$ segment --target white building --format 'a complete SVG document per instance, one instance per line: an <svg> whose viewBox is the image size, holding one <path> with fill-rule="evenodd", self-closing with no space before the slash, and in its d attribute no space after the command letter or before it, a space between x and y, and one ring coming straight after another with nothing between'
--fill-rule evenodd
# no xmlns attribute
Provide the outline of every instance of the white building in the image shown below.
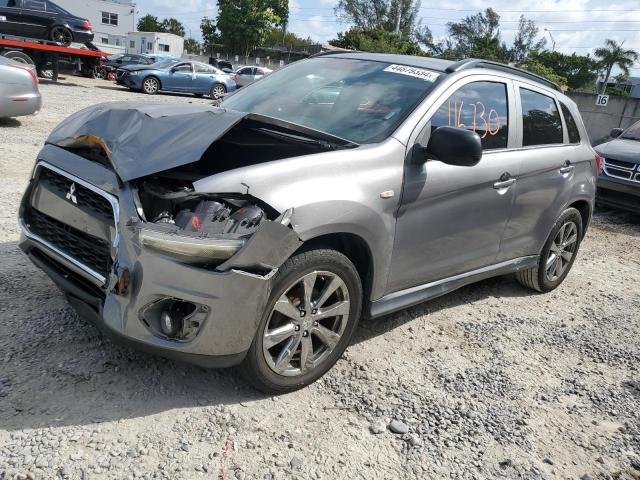
<svg viewBox="0 0 640 480"><path fill-rule="evenodd" d="M129 32L126 47L126 53L151 54L162 54L171 55L180 58L184 51L184 38L174 34L161 32Z"/></svg>
<svg viewBox="0 0 640 480"><path fill-rule="evenodd" d="M122 53L126 52L127 35L136 29L135 21L136 6L133 0L53 0L59 5L73 14L86 19L92 24L95 35L93 42L100 50L113 53Z"/></svg>

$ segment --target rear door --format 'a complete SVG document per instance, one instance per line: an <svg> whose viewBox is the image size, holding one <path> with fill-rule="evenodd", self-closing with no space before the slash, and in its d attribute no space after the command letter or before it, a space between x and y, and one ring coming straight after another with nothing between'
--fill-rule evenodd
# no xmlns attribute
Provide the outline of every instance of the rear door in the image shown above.
<svg viewBox="0 0 640 480"><path fill-rule="evenodd" d="M21 22L20 7L20 0L0 0L0 33L11 35L20 35L23 30Z"/></svg>
<svg viewBox="0 0 640 480"><path fill-rule="evenodd" d="M517 152L520 173L517 180L513 213L505 231L500 255L502 259L538 254L562 208L571 198L577 165L585 161L584 150L579 138L570 138L566 123L561 113L561 105L554 92L536 85L517 81L516 88L518 142L520 146Z"/></svg>
<svg viewBox="0 0 640 480"><path fill-rule="evenodd" d="M23 7L21 12L24 35L47 39L50 27L54 24L57 17L57 13L51 13L47 12L47 0L23 0Z"/></svg>
<svg viewBox="0 0 640 480"><path fill-rule="evenodd" d="M193 93L204 94L209 94L214 83L216 83L216 74L217 70L212 66L198 62L194 62L195 74L195 78L193 84Z"/></svg>

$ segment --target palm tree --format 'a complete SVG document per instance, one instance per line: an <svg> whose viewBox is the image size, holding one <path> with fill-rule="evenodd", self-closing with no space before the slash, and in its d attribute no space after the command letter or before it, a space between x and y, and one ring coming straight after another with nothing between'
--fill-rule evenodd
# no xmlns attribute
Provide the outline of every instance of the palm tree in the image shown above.
<svg viewBox="0 0 640 480"><path fill-rule="evenodd" d="M604 94L606 90L607 84L613 67L617 65L622 70L624 74L629 75L629 69L639 57L638 53L631 49L623 49L624 42L618 43L611 39L606 39L604 47L596 49L594 53L595 57L599 59L602 68L606 70L606 74L604 80L600 93Z"/></svg>

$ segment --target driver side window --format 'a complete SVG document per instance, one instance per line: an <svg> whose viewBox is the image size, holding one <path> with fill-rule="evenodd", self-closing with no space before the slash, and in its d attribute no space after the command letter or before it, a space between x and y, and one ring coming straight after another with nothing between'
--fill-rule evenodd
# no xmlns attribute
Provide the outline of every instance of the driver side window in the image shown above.
<svg viewBox="0 0 640 480"><path fill-rule="evenodd" d="M483 150L507 148L508 136L508 101L506 84L498 82L482 81L467 84L459 89L445 101L431 119L431 132L441 126L449 126L463 128L475 131L481 138Z"/></svg>
<svg viewBox="0 0 640 480"><path fill-rule="evenodd" d="M189 64L180 64L175 67L174 66L174 71L191 73L191 65Z"/></svg>

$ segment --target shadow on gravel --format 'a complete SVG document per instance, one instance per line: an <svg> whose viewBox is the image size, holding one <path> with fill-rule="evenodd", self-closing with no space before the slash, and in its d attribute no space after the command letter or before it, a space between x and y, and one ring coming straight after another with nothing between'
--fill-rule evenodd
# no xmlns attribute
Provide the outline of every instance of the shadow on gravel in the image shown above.
<svg viewBox="0 0 640 480"><path fill-rule="evenodd" d="M264 399L264 395L250 388L233 369L210 370L176 362L118 346L106 339L93 325L77 316L56 286L21 253L16 242L0 243L0 429L11 430L88 424L147 416L174 409L244 403Z"/></svg>
<svg viewBox="0 0 640 480"><path fill-rule="evenodd" d="M197 97L192 94L187 93L167 92L159 92L155 95L162 96L169 96L187 98L196 99ZM98 85L93 87L98 89L118 91L124 92L128 90L128 88L115 85L112 86L108 85ZM138 91L135 93L143 93Z"/></svg>
<svg viewBox="0 0 640 480"><path fill-rule="evenodd" d="M622 210L596 205L592 222L599 227L609 230L614 230L620 226L630 229L633 232L640 234L640 215Z"/></svg>
<svg viewBox="0 0 640 480"><path fill-rule="evenodd" d="M0 118L0 128L18 128L22 125L20 121L14 118Z"/></svg>

